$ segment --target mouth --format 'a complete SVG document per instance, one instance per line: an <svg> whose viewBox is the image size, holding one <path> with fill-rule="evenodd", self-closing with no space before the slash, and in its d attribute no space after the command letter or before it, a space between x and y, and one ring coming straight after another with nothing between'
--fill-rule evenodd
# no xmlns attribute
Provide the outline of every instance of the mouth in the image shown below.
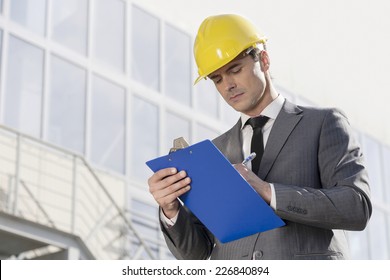
<svg viewBox="0 0 390 280"><path fill-rule="evenodd" d="M242 93L233 94L229 99L230 101L235 102L239 100L242 95L244 95L243 91Z"/></svg>

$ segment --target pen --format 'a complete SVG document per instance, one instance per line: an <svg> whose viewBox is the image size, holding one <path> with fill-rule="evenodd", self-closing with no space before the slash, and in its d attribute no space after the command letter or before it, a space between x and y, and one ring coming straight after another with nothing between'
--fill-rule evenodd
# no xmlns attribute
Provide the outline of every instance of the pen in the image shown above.
<svg viewBox="0 0 390 280"><path fill-rule="evenodd" d="M242 164L246 165L245 164L251 161L256 157L256 153L254 152L252 152L249 156L244 159L242 163Z"/></svg>

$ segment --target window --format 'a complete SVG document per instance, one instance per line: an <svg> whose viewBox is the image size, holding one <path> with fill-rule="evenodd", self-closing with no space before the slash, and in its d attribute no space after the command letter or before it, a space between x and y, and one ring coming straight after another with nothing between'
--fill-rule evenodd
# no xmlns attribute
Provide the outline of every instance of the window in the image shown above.
<svg viewBox="0 0 390 280"><path fill-rule="evenodd" d="M216 131L201 124L197 124L196 127L196 138L194 141L194 143L202 141L206 139L210 139L211 140L215 138L219 135Z"/></svg>
<svg viewBox="0 0 390 280"><path fill-rule="evenodd" d="M131 198L131 211L133 215L132 220L136 223L140 233L146 234L147 237L152 238L153 236L157 239L160 232L158 224L155 223L156 219L158 219L158 215L157 204L153 205L153 206L141 201L137 199Z"/></svg>
<svg viewBox="0 0 390 280"><path fill-rule="evenodd" d="M132 151L131 152L131 166L130 171L131 175L138 179L144 180L150 176L151 172L146 165L145 162L158 156L159 146L159 136L158 113L158 108L144 100L137 97L134 97L132 101L131 116L132 121L131 126L132 129L131 134Z"/></svg>
<svg viewBox="0 0 390 280"><path fill-rule="evenodd" d="M110 82L99 77L93 77L92 94L91 124L90 149L92 161L100 165L121 173L125 173L125 119L126 101L124 89Z"/></svg>
<svg viewBox="0 0 390 280"><path fill-rule="evenodd" d="M63 45L77 52L85 55L87 50L87 28L88 18L87 14L88 2L87 0L57 0L51 1L52 13L51 17L52 25L51 27L53 39Z"/></svg>
<svg viewBox="0 0 390 280"><path fill-rule="evenodd" d="M85 113L86 71L66 61L55 56L51 56L51 64L50 90L48 96L49 100L47 137L49 141L80 153L84 152Z"/></svg>
<svg viewBox="0 0 390 280"><path fill-rule="evenodd" d="M131 219L136 230L142 237L145 242L151 250L154 256L158 256L159 250L158 242L160 234L160 228L158 223L155 222L158 220L158 215L157 204L152 206L145 203L136 199L131 199L131 211L132 217ZM149 259L150 257L144 252L143 258ZM135 241L131 247L136 247L138 245Z"/></svg>
<svg viewBox="0 0 390 280"><path fill-rule="evenodd" d="M285 89L278 86L275 86L277 91L285 98L289 101L291 102L295 102L295 95L292 93L286 90Z"/></svg>
<svg viewBox="0 0 390 280"><path fill-rule="evenodd" d="M132 60L131 64L132 68L132 77L139 82L143 83L144 85L156 90L160 90L160 73L159 69L160 65L159 61L160 59L160 24L158 19L145 12L133 6L132 13L132 36L131 40L132 56Z"/></svg>
<svg viewBox="0 0 390 280"><path fill-rule="evenodd" d="M2 61L2 55L1 57L2 51L2 49L3 45L2 47L3 43L3 32L0 28L0 64Z"/></svg>
<svg viewBox="0 0 390 280"><path fill-rule="evenodd" d="M296 96L295 101L296 104L304 106L313 106L314 104L308 99L302 96Z"/></svg>
<svg viewBox="0 0 390 280"><path fill-rule="evenodd" d="M166 128L166 141L165 152L168 153L170 148L172 148L173 142L173 140L180 137L184 137L189 144L191 144L190 131L190 121L174 114L169 112L167 113Z"/></svg>
<svg viewBox="0 0 390 280"><path fill-rule="evenodd" d="M221 117L222 121L223 121L230 126L233 126L238 120L240 116L240 114L236 111L229 105L224 101L222 97L220 97L221 109Z"/></svg>
<svg viewBox="0 0 390 280"><path fill-rule="evenodd" d="M124 68L124 39L125 9L125 2L118 0L95 0L93 21L94 27L94 32L93 55L100 61L110 66L114 69L123 72Z"/></svg>
<svg viewBox="0 0 390 280"><path fill-rule="evenodd" d="M41 112L42 94L43 88L42 84L43 76L43 50L36 47L11 35L9 38L8 59L8 64L6 70L5 90L4 103L4 123L25 133L30 134L36 137L40 137L41 129Z"/></svg>
<svg viewBox="0 0 390 280"><path fill-rule="evenodd" d="M374 209L374 211L369 223L369 240L371 255L371 259L389 259L389 242L388 237L389 239L389 233L387 233L386 222L386 216L384 212L378 209Z"/></svg>
<svg viewBox="0 0 390 280"><path fill-rule="evenodd" d="M367 230L363 231L349 231L347 232L348 240L351 256L352 259L357 260L365 260L370 259L369 254Z"/></svg>
<svg viewBox="0 0 390 280"><path fill-rule="evenodd" d="M45 35L45 30L46 8L46 0L33 0L35 1L27 0L13 0L9 1L10 5L10 18L14 21L22 25L31 31L43 36Z"/></svg>
<svg viewBox="0 0 390 280"><path fill-rule="evenodd" d="M383 155L382 153L383 158L383 162L382 171L384 176L384 180L383 185L388 187L385 187L385 202L388 204L390 204L390 187L389 189L390 183L390 172L387 171L390 170L390 147L388 146L383 146ZM388 213L389 214L390 216L390 213Z"/></svg>
<svg viewBox="0 0 390 280"><path fill-rule="evenodd" d="M363 144L362 150L364 155L370 182L372 198L378 201L384 201L383 179L381 170L381 158L382 160L381 154L380 147L379 143L370 137L366 135L364 135L362 140Z"/></svg>
<svg viewBox="0 0 390 280"><path fill-rule="evenodd" d="M213 82L209 80L202 80L194 86L195 90L194 96L195 104L195 108L201 112L215 118L219 118L218 113L219 112L218 107L219 106L218 101L220 95L216 89ZM226 102L222 99L221 97L221 102Z"/></svg>
<svg viewBox="0 0 390 280"><path fill-rule="evenodd" d="M191 44L190 37L170 25L166 24L165 27L165 41L164 54L165 52L164 71L165 79L164 86L165 94L177 101L189 106L191 105L191 90L192 86L191 77Z"/></svg>

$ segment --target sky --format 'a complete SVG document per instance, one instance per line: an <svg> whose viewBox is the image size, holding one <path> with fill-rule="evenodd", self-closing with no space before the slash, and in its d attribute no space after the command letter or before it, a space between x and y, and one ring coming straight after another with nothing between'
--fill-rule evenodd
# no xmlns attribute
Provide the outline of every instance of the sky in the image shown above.
<svg viewBox="0 0 390 280"><path fill-rule="evenodd" d="M340 108L346 113L352 126L362 132L390 146L389 104L390 100L390 19L387 14L390 10L390 0L320 0L316 1L304 0L212 0L185 1L181 0L134 0L133 2L165 20L181 27L194 37L200 24L207 16L225 13L236 13L247 17L269 38L268 49L271 60L271 72L275 84L306 99L319 106Z"/></svg>

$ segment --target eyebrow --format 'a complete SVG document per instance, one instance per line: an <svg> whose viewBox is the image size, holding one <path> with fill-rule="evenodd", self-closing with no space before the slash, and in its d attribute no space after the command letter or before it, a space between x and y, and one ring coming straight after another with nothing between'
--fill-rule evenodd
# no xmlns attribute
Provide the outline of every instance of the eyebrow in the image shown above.
<svg viewBox="0 0 390 280"><path fill-rule="evenodd" d="M228 68L223 72L228 72L232 69L242 64L243 63L239 60L234 63ZM216 75L211 75L210 74L209 79L213 79L221 75L219 74L214 74Z"/></svg>

